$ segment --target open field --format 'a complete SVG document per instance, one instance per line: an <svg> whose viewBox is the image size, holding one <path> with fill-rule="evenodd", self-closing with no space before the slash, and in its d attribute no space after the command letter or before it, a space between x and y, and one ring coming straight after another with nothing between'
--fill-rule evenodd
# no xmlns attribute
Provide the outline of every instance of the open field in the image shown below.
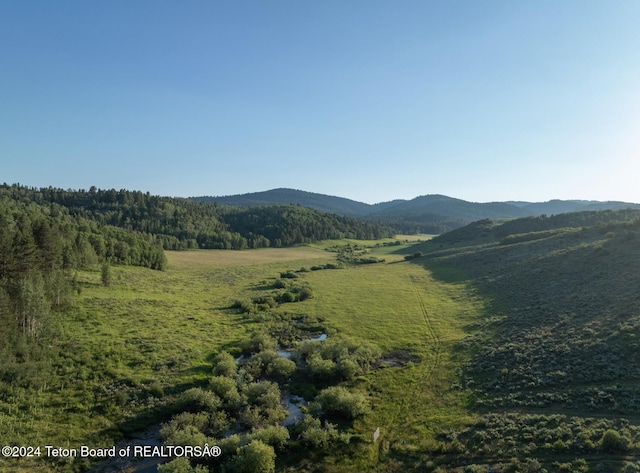
<svg viewBox="0 0 640 473"><path fill-rule="evenodd" d="M15 388L1 417L4 443L108 446L120 436L154 421L155 413L178 392L209 377L211 355L221 349L233 350L255 327L229 307L234 299L253 296L264 290L281 272L334 261L335 254L313 247L240 251L213 251L168 252L169 268L164 272L128 267L114 267L111 288L101 286L99 272L81 272L78 277L82 290L69 314L59 319L60 337L58 349L65 355L53 368L55 378L48 377L35 391ZM405 262L400 254L387 254L388 246L377 250L387 263L303 273L302 278L314 290L312 299L283 306L277 310L322 317L332 337L345 337L376 342L386 353L397 352L413 360L406 367L382 367L353 382L353 387L369 394L374 409L355 424L356 431L367 436L380 426L383 452L378 453L378 445L364 446L352 460L342 459L341 467L331 467L331 458L324 465L325 471L349 471L386 462L390 446L396 453L404 448L417 449L434 442L435 434L445 428L459 427L474 418L466 409L466 393L452 391L460 358L454 351L454 344L465 336L466 328L478 314L478 300L464 284L443 284L433 279L423 268ZM61 469L61 462L40 464L41 468Z"/></svg>
<svg viewBox="0 0 640 473"><path fill-rule="evenodd" d="M397 471L404 471L408 466L401 460L406 451L427 451L435 448L437 434L452 429L459 429L474 421L475 415L467 409L469 394L452 388L457 382L458 368L465 358L454 349L481 312L481 303L464 284L445 285L434 280L427 271L403 261L384 265L371 265L333 274L313 274L310 278L312 286L323 289L307 307L308 312L324 315L331 326L335 326L341 334L377 342L387 352L407 353L414 361L404 368L389 368L376 370L358 383L359 387L368 391L373 401L373 411L356 425L359 432L371 435L379 426L381 430L381 444L372 446L368 456L364 455L355 459L344 458L338 467L327 471L353 471L373 469L378 462L396 464Z"/></svg>
<svg viewBox="0 0 640 473"><path fill-rule="evenodd" d="M327 260L327 254L320 249L304 246L288 248L266 248L247 251L207 250L177 251L166 252L170 269L185 271L213 270L226 266L253 266L270 263L282 263L298 260L308 262L315 260Z"/></svg>

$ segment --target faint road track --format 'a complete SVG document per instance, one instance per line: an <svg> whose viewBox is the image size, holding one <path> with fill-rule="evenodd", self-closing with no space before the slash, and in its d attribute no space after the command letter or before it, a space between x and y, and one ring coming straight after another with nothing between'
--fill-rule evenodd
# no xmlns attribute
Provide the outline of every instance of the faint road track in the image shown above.
<svg viewBox="0 0 640 473"><path fill-rule="evenodd" d="M426 335L424 343L426 347L425 352L430 352L427 359L423 359L417 366L419 368L412 392L403 397L402 402L399 404L395 422L404 423L410 420L409 414L422 406L419 395L427 386L435 370L440 363L441 357L441 341L433 325L432 320L424 302L419 285L414 276L408 276L418 303L424 323L423 327Z"/></svg>
<svg viewBox="0 0 640 473"><path fill-rule="evenodd" d="M425 369L421 380L417 387L419 388L423 388L429 380L437 366L440 364L441 354L441 342L435 329L434 329L432 321L421 294L420 289L416 281L414 276L409 276L413 288L422 313L423 319L425 323L426 332L431 343L430 347L432 352L432 363Z"/></svg>

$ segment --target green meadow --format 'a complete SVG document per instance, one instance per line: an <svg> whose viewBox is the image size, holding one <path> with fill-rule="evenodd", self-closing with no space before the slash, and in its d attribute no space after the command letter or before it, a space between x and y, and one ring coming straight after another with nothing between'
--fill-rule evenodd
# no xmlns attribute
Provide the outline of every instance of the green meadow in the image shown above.
<svg viewBox="0 0 640 473"><path fill-rule="evenodd" d="M100 267L77 272L72 304L51 316L52 334L34 350L19 349L17 358L5 363L0 406L0 443L4 445L106 448L152 427L187 435L180 422L196 433L182 441L221 443L224 453L217 463L203 464L212 471L232 471L243 458L239 453L254 438L269 443L277 472L360 472L565 471L639 472L640 437L637 353L640 319L637 314L640 224L634 221L520 233L519 225L550 224L544 220L507 223L482 222L430 241L428 236L371 241L355 240L329 241L303 246L236 251L204 250L166 252L168 263L165 272L129 266L112 266L109 286L105 286ZM210 424L202 424L203 412L183 410L210 397L214 373L220 389L223 350L231 354L230 380L245 401L260 382L276 386L275 410L235 405L211 410ZM41 458L0 458L1 471L93 471L89 459ZM278 428L278 401L289 392L311 401L306 409L323 427ZM346 376L344 361L326 354L335 349L360 361L346 346L375 347L376 361ZM353 414L332 415L325 392L337 387L366 407ZM296 370L282 377L269 371L276 343L292 352ZM225 414L244 427L245 443L225 436ZM326 332L328 352L311 348L303 341ZM259 415L273 415L268 431ZM266 435L288 435L284 442ZM232 361L243 354L245 365Z"/></svg>
<svg viewBox="0 0 640 473"><path fill-rule="evenodd" d="M331 244L241 251L207 250L167 252L168 268L164 272L132 267L113 267L111 286L103 287L99 269L78 273L79 291L72 308L56 319L58 336L51 350L56 353L48 367L42 359L35 368L40 373L29 389L15 387L0 411L3 444L108 447L122 437L169 418L163 413L178 394L188 388L205 384L211 374L211 357L221 349L238 354L240 343L261 325L248 320L231 307L234 300L249 299L267 290L280 273L335 262L336 254L322 248ZM367 395L372 410L355 422L351 430L367 440L351 448L316 456L314 463L326 471L352 471L402 465L403 458L437 447L437 436L448 429L457 429L476 420L468 408L468 392L455 388L459 370L466 356L455 348L482 311L482 302L463 281L442 282L421 266L405 261L402 253L410 244L406 242L392 246L376 245L369 253L385 259L383 263L349 266L340 269L302 272L300 279L310 286L314 296L304 301L280 305L276 310L321 318L329 336L374 342L384 351L385 364L351 382L349 387ZM28 471L82 471L89 463L50 459L37 461L4 459L3 468ZM295 465L279 460L279 469L305 471L305 458L298 458ZM378 427L381 435L375 444L369 439Z"/></svg>

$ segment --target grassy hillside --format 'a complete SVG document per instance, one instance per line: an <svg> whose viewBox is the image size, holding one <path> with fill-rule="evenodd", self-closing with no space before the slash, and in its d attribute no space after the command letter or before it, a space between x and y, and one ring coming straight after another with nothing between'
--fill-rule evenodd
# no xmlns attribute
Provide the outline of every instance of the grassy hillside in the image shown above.
<svg viewBox="0 0 640 473"><path fill-rule="evenodd" d="M452 269L463 272L485 301L487 313L478 331L469 335L462 345L476 354L464 368L461 385L474 391L474 410L487 414L479 424L455 435L464 455L492 464L507 456L526 458L556 470L578 458L584 459L591 471L616 471L623 466L629 471L637 471L624 462L635 462L640 439L640 377L637 338L640 334L640 293L640 221L637 212L616 212L570 214L558 219L530 219L500 223L483 221L415 247L426 255L411 261L431 270L435 276L446 282ZM608 430L621 438L615 447L607 446L604 436ZM568 471L582 471L579 462L570 467ZM526 227L532 231L517 233Z"/></svg>

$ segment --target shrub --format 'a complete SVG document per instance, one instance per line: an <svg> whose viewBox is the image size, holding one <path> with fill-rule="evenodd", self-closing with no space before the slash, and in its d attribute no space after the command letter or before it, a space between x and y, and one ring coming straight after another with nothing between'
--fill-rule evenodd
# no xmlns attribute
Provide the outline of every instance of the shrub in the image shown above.
<svg viewBox="0 0 640 473"><path fill-rule="evenodd" d="M255 310L254 305L251 301L245 300L240 300L238 299L233 302L230 307L237 310L241 313L253 313Z"/></svg>
<svg viewBox="0 0 640 473"><path fill-rule="evenodd" d="M279 450L284 448L290 436L287 428L277 425L279 426L270 426L260 429L255 430L248 436L248 440L258 440Z"/></svg>
<svg viewBox="0 0 640 473"><path fill-rule="evenodd" d="M222 401L216 394L210 391L206 391L200 388L191 388L180 395L177 401L178 410L182 411L186 411L194 413L203 411L212 412L220 408Z"/></svg>
<svg viewBox="0 0 640 473"><path fill-rule="evenodd" d="M369 405L367 400L361 393L352 393L345 388L340 386L332 386L321 391L314 401L314 407L317 411L317 406L326 414L332 414L343 417L353 419L365 414L369 411Z"/></svg>
<svg viewBox="0 0 640 473"><path fill-rule="evenodd" d="M168 424L164 425L161 431L161 436L165 441L173 436L176 431L183 430L192 427L200 431L204 430L208 422L208 413L204 412L197 413L183 412L182 413L175 415Z"/></svg>
<svg viewBox="0 0 640 473"><path fill-rule="evenodd" d="M307 360L307 368L309 373L312 377L319 380L327 380L331 379L334 375L334 371L336 365L334 361L330 359L325 359L318 355L311 355Z"/></svg>
<svg viewBox="0 0 640 473"><path fill-rule="evenodd" d="M185 457L179 457L167 463L158 465L157 469L158 473L205 473L209 471L205 466L199 465L195 467L191 467L189 460Z"/></svg>
<svg viewBox="0 0 640 473"><path fill-rule="evenodd" d="M249 361L245 366L245 370L255 378L262 377L266 372L268 366L271 362L279 357L276 351L270 349L268 350L261 351L253 355Z"/></svg>
<svg viewBox="0 0 640 473"><path fill-rule="evenodd" d="M305 415L301 421L293 427L292 431L296 439L306 446L316 448L326 448L330 443L338 438L338 432L335 425L325 422L323 427L322 422L317 418L310 415Z"/></svg>
<svg viewBox="0 0 640 473"><path fill-rule="evenodd" d="M373 343L360 342L348 339L342 339L328 341L321 344L311 342L303 344L298 348L298 352L301 357L306 358L308 371L311 376L319 380L327 380L336 375L346 380L350 379L369 370L380 357L382 353L379 347Z"/></svg>
<svg viewBox="0 0 640 473"><path fill-rule="evenodd" d="M234 379L224 376L215 376L210 380L209 385L210 389L218 396L222 399L227 409L231 409L237 406L240 401L240 395L237 388L236 382Z"/></svg>
<svg viewBox="0 0 640 473"><path fill-rule="evenodd" d="M307 286L303 286L295 289L296 296L296 300L299 301L303 301L308 299L312 297L313 294L311 289Z"/></svg>
<svg viewBox="0 0 640 473"><path fill-rule="evenodd" d="M585 459L579 458L575 460L574 460L572 464L572 471L576 472L585 473L590 470L589 469L588 464Z"/></svg>
<svg viewBox="0 0 640 473"><path fill-rule="evenodd" d="M291 292L287 291L287 292L282 293L279 298L280 302L285 303L287 303L294 302L296 299L295 295Z"/></svg>
<svg viewBox="0 0 640 473"><path fill-rule="evenodd" d="M242 443L242 438L237 434L233 434L218 441L218 446L221 448L223 457L228 457L236 453L236 452Z"/></svg>
<svg viewBox="0 0 640 473"><path fill-rule="evenodd" d="M282 289L287 287L287 282L283 279L276 279L276 280L273 285L274 288L278 289Z"/></svg>
<svg viewBox="0 0 640 473"><path fill-rule="evenodd" d="M151 383L148 387L148 392L150 396L157 398L162 398L164 395L164 391L161 384L156 381Z"/></svg>
<svg viewBox="0 0 640 473"><path fill-rule="evenodd" d="M280 390L277 384L269 381L263 381L259 382L248 383L244 388L243 393L248 404L250 404L265 407L274 407L279 406L280 396Z"/></svg>
<svg viewBox="0 0 640 473"><path fill-rule="evenodd" d="M235 377L237 373L237 363L233 356L228 353L223 351L219 353L214 357L213 362L214 366L213 371L214 376L223 376L231 378Z"/></svg>
<svg viewBox="0 0 640 473"><path fill-rule="evenodd" d="M259 310L266 310L277 307L278 305L277 301L275 300L273 296L268 295L264 296L257 297L252 300L253 304L257 305Z"/></svg>
<svg viewBox="0 0 640 473"><path fill-rule="evenodd" d="M242 347L244 353L255 353L268 350L277 350L278 345L276 340L266 333L262 332L255 332L251 337L243 342Z"/></svg>
<svg viewBox="0 0 640 473"><path fill-rule="evenodd" d="M108 261L105 261L102 266L101 271L101 277L102 283L104 287L108 287L111 285L112 277L111 269L109 264Z"/></svg>
<svg viewBox="0 0 640 473"><path fill-rule="evenodd" d="M278 379L287 379L295 372L296 368L295 362L289 359L282 357L277 357L268 364L266 372L268 375Z"/></svg>
<svg viewBox="0 0 640 473"><path fill-rule="evenodd" d="M610 430L605 431L601 439L600 444L602 450L606 452L621 452L627 450L628 445L629 441L626 437L621 436L618 432L612 429L608 429Z"/></svg>
<svg viewBox="0 0 640 473"><path fill-rule="evenodd" d="M194 426L193 425L189 425L181 429L173 430L163 433L166 437L166 441L168 444L185 446L194 445L202 445L213 442L213 440L209 438Z"/></svg>
<svg viewBox="0 0 640 473"><path fill-rule="evenodd" d="M359 367L357 363L353 360L348 358L343 359L339 360L336 366L336 372L342 379L347 380L352 380L357 375L359 371Z"/></svg>
<svg viewBox="0 0 640 473"><path fill-rule="evenodd" d="M259 382L248 383L243 391L246 402L246 405L239 415L239 421L249 427L256 428L275 424L285 419L288 414L287 410L280 405L280 391L277 384L269 381L263 381Z"/></svg>
<svg viewBox="0 0 640 473"><path fill-rule="evenodd" d="M275 470L275 453L274 448L266 444L259 440L252 440L249 444L239 448L236 455L233 459L224 469L225 472L242 473L273 473Z"/></svg>

